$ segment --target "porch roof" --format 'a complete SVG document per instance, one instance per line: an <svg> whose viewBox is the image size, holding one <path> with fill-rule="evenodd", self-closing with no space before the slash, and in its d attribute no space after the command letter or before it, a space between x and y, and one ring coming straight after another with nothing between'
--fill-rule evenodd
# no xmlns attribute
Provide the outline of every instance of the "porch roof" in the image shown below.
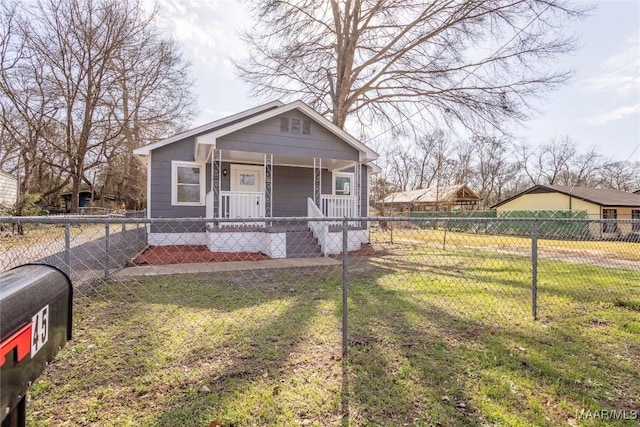
<svg viewBox="0 0 640 427"><path fill-rule="evenodd" d="M222 161L227 161L233 163L253 164L262 165L264 162L264 153L229 150L222 150ZM307 167L312 168L314 165L314 159L309 157L296 156L291 154L287 155L279 154L273 156L273 165L286 166ZM333 159L328 159L322 158L322 167L331 170L340 170L346 168L353 167L354 162L352 161ZM208 156L206 160L211 160Z"/></svg>

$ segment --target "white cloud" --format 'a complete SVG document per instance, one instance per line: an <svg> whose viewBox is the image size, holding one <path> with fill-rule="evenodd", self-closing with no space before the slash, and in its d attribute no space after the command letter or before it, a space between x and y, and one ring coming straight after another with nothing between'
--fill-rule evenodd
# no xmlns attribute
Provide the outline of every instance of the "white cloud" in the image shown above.
<svg viewBox="0 0 640 427"><path fill-rule="evenodd" d="M584 81L585 85L584 88L592 92L599 92L603 91L612 92L622 96L631 95L636 97L640 96L640 33L637 32L626 40L622 49L605 61L599 74Z"/></svg>
<svg viewBox="0 0 640 427"><path fill-rule="evenodd" d="M246 21L244 11L238 2L231 0L226 0L213 2L202 0L191 0L187 2L183 0L162 0L159 4L159 9L156 23L164 31L168 33L182 45L185 52L195 65L199 62L231 76L233 72L233 67L229 60L230 56L243 52L245 48L236 35L238 30L242 28Z"/></svg>
<svg viewBox="0 0 640 427"><path fill-rule="evenodd" d="M598 115L586 119L585 121L590 124L598 126L599 125L603 125L613 121L620 120L632 115L640 113L640 104L634 104L636 105L631 105L614 109Z"/></svg>

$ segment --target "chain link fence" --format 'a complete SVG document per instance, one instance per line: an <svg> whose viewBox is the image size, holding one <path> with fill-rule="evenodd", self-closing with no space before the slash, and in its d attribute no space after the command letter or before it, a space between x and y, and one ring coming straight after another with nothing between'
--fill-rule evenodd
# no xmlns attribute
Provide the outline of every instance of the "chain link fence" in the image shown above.
<svg viewBox="0 0 640 427"><path fill-rule="evenodd" d="M640 409L640 248L636 234L639 224L630 220L451 218L263 218L250 220L95 218L0 218L0 271L27 263L47 263L68 272L74 284L74 339L31 390L30 418L34 425L401 425L519 424L556 425L560 421L581 425L587 411L606 409L629 419Z"/></svg>

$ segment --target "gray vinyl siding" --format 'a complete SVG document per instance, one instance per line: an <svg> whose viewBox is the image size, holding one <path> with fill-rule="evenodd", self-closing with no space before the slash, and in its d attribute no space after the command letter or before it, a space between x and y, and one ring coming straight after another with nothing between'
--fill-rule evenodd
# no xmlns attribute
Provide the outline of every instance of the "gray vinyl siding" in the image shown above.
<svg viewBox="0 0 640 427"><path fill-rule="evenodd" d="M307 198L313 198L313 168L301 168L277 166L274 168L273 189L273 216L277 217L300 216L307 216ZM368 188L368 167L362 164L361 169L361 189L360 194L361 216L368 216L367 198ZM333 186L333 176L331 172L323 169L321 178L322 180L321 190L322 194L332 194Z"/></svg>
<svg viewBox="0 0 640 427"><path fill-rule="evenodd" d="M307 198L313 198L313 189L314 183L313 168L303 168L295 167L275 166L273 174L273 197L272 204L274 217L307 216ZM330 172L326 170L322 170L322 194L331 194L332 181Z"/></svg>
<svg viewBox="0 0 640 427"><path fill-rule="evenodd" d="M280 131L280 117L309 120L307 116L297 111L284 112L282 116L274 117L219 138L217 142L217 147L224 150L232 150L265 153L293 155L305 158L328 158L344 160L359 160L359 155L358 151L314 121L311 121L311 135L295 134Z"/></svg>
<svg viewBox="0 0 640 427"><path fill-rule="evenodd" d="M150 211L152 217L171 218L193 218L206 217L206 206L172 206L171 201L171 183L172 161L194 161L194 138L191 137L159 148L153 151L151 156ZM151 232L205 232L204 226L186 226L177 225L162 227ZM210 166L206 165L206 176L205 180L206 192L210 192Z"/></svg>
<svg viewBox="0 0 640 427"><path fill-rule="evenodd" d="M302 159L319 158L327 158L357 161L359 156L358 151L312 120L310 135L296 134L280 132L280 115L217 139L217 149L267 153L278 154L297 155ZM194 148L196 135L153 150L150 160L150 198L149 209L152 217L173 218L206 217L206 206L171 206L171 183L172 161L194 161ZM274 166L273 179L272 215L276 217L307 216L307 198L313 198L313 167ZM368 168L362 164L361 169L362 174L360 199L362 216L367 216ZM199 227L172 226L152 229L153 232L205 232L204 226ZM322 194L332 194L333 178L331 171L322 170ZM221 191L230 191L231 167L230 162L223 162L221 166L229 172L225 177L221 172ZM206 174L206 194L211 190L211 163L205 166ZM283 113L283 117L302 119L309 119L297 110Z"/></svg>
<svg viewBox="0 0 640 427"><path fill-rule="evenodd" d="M361 207L360 212L360 217L367 217L369 212L369 208L367 202L367 197L369 189L368 166L364 165L361 165L361 181L360 204Z"/></svg>

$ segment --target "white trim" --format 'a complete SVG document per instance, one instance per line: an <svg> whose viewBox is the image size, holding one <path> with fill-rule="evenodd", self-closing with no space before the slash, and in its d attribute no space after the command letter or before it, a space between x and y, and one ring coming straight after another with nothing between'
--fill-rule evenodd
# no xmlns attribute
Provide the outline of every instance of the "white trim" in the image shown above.
<svg viewBox="0 0 640 427"><path fill-rule="evenodd" d="M332 195L337 195L336 192L336 178L340 176L344 177L347 176L350 178L350 190L349 188L350 194L346 195L348 196L353 196L357 198L357 195L353 194L355 189L354 186L354 182L355 178L354 173L350 172L332 172Z"/></svg>
<svg viewBox="0 0 640 427"><path fill-rule="evenodd" d="M205 194L205 207L206 205L205 216L208 218L213 218L213 201L214 179L214 161L213 150L211 150L209 154L208 161L210 165L210 191ZM206 178L206 162L205 164L205 180Z"/></svg>
<svg viewBox="0 0 640 427"><path fill-rule="evenodd" d="M369 217L370 207L370 196L371 190L370 192L371 186L371 175L373 174L367 173L366 176L367 181L366 202L366 210L365 215L362 215L362 211L360 216L363 217ZM369 224L367 221L367 228L369 228Z"/></svg>
<svg viewBox="0 0 640 427"><path fill-rule="evenodd" d="M187 131L179 133L173 136L133 150L133 153L139 156L148 156L151 151L180 140L215 128L251 115L261 111L270 109L284 105L281 101L277 100L266 104L258 106L248 110L208 123Z"/></svg>
<svg viewBox="0 0 640 427"><path fill-rule="evenodd" d="M151 218L151 181L152 178L151 173L152 169L150 168L151 167L147 168L147 199L146 214L147 220ZM149 165L151 161L151 153L149 153Z"/></svg>
<svg viewBox="0 0 640 427"><path fill-rule="evenodd" d="M353 147L359 151L359 161L364 163L378 159L378 154L373 150L325 118L303 102L299 100L278 107L233 124L222 128L203 136L201 143L215 142L216 139L258 123L273 117L275 117L292 110L296 109L303 113Z"/></svg>
<svg viewBox="0 0 640 427"><path fill-rule="evenodd" d="M205 206L206 184L206 167L205 163L185 161L177 161L175 160L171 162L172 167L171 170L171 202L172 206ZM177 197L177 188L178 184L177 179L177 171L178 167L199 168L199 176L200 196L198 202L178 202Z"/></svg>
<svg viewBox="0 0 640 427"><path fill-rule="evenodd" d="M369 171L368 175L376 174L380 174L382 172L382 168L375 163L373 162L369 162L365 164L371 168L371 171Z"/></svg>

